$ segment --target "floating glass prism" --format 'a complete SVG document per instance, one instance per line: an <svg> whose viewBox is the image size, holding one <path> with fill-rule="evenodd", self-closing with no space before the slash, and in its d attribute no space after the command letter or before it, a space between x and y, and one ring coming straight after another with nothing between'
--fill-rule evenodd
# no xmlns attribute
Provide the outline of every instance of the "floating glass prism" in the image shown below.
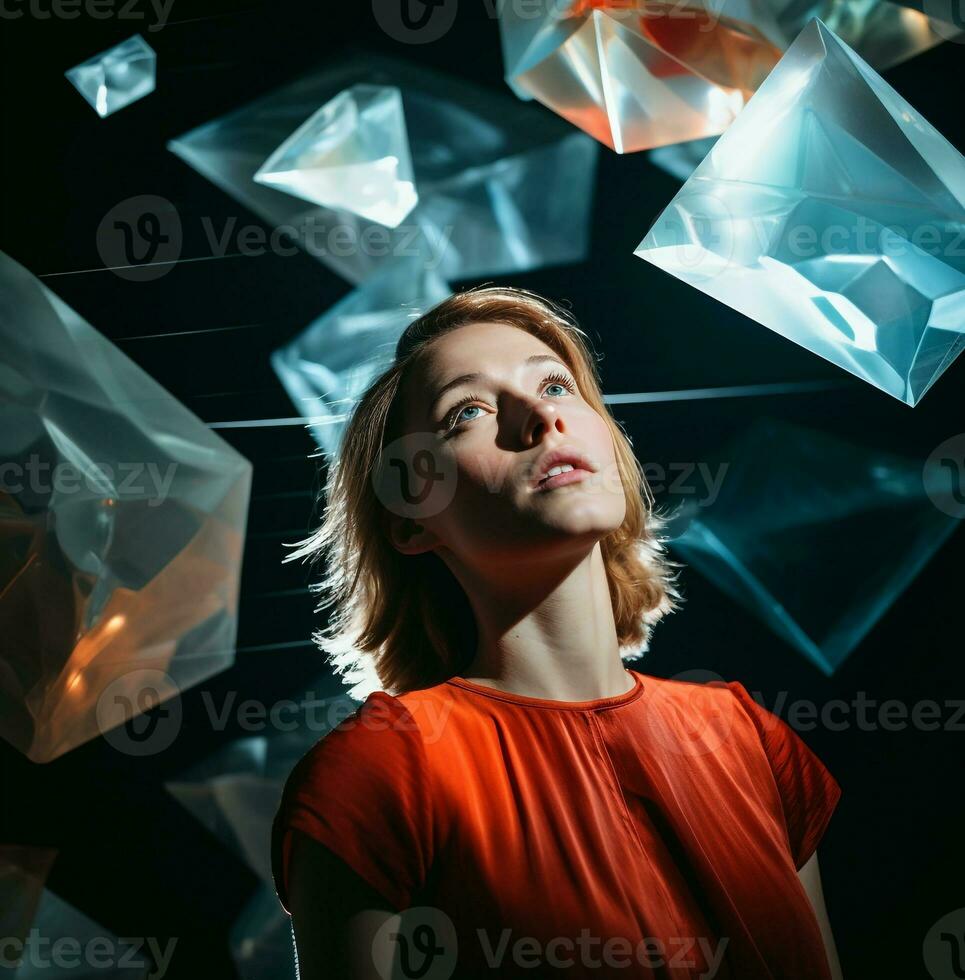
<svg viewBox="0 0 965 980"><path fill-rule="evenodd" d="M317 693L332 683L320 677L318 684L293 699L291 711L284 714L282 724L291 731L269 726L266 734L235 740L164 786L193 816L232 850L269 886L273 886L270 862L270 832L285 781L297 762L323 736L357 708L358 702L343 693L325 698Z"/></svg>
<svg viewBox="0 0 965 980"><path fill-rule="evenodd" d="M291 919L284 910L275 892L274 886L260 885L241 911L232 927L229 938L230 949L240 980L298 980L299 975L295 959Z"/></svg>
<svg viewBox="0 0 965 980"><path fill-rule="evenodd" d="M819 20L804 30L732 126L720 139L654 223L635 254L913 407L961 351L965 337L965 158Z"/></svg>
<svg viewBox="0 0 965 980"><path fill-rule="evenodd" d="M713 146L718 137L714 136L703 139L687 141L656 148L648 151L647 155L650 162L682 182L686 181Z"/></svg>
<svg viewBox="0 0 965 980"><path fill-rule="evenodd" d="M80 967L79 977L102 977L106 980L143 980L154 975L154 964L139 941L118 939L45 887L49 871L57 855L56 849L9 845L0 847L0 934L5 940L0 946L0 967L11 980L49 980L53 976L69 976L69 969ZM59 949L73 959L59 959L55 951ZM89 950L93 954L84 967L84 953ZM173 951L173 947L162 944L161 951ZM63 944L68 940L74 949L68 951ZM112 963L111 950L116 952Z"/></svg>
<svg viewBox="0 0 965 980"><path fill-rule="evenodd" d="M819 19L846 44L875 69L881 71L900 63L948 39L960 38L964 31L952 23L955 18L953 5L947 5L948 21L940 20L934 15L938 12L944 13L943 5L925 1L923 13L913 5L883 0L812 0L808 3L795 3L790 0L778 0L781 5L776 8L777 22L789 45L814 17Z"/></svg>
<svg viewBox="0 0 965 980"><path fill-rule="evenodd" d="M630 152L722 133L812 15L832 20L851 44L881 69L942 41L950 32L944 24L939 31L923 13L880 0L831 0L794 4L787 0L714 0L710 3L655 0L549 0L539 9L524 3L501 3L499 20L507 81L520 97L536 99L617 152Z"/></svg>
<svg viewBox="0 0 965 980"><path fill-rule="evenodd" d="M316 319L289 344L273 352L270 362L299 413L310 420L309 426L318 446L327 454L335 456L348 419L357 399L373 379L392 362L399 336L413 319L450 295L450 287L418 259L400 259L378 271L374 276Z"/></svg>
<svg viewBox="0 0 965 980"><path fill-rule="evenodd" d="M33 923L44 892L44 885L57 853L57 849L18 845L2 845L0 849L0 936L21 943L25 941ZM7 946L0 949L0 967L11 968L13 959L17 959L16 947Z"/></svg>
<svg viewBox="0 0 965 980"><path fill-rule="evenodd" d="M598 146L592 140L539 109L408 62L363 54L317 70L260 99L171 141L167 147L271 225L287 229L302 248L351 282L360 283L381 266L403 257L419 257L446 281L509 274L555 264L581 262L586 256ZM304 122L339 94L358 84L397 87L401 95L419 204L393 229L347 210L313 204L253 180L262 163Z"/></svg>
<svg viewBox="0 0 965 980"><path fill-rule="evenodd" d="M22 965L13 973L12 980L51 980L51 975L69 976L78 966L83 967L76 976L104 980L149 980L159 974L147 945L139 938L120 938L48 889L44 889L34 922L25 942ZM58 962L51 954L56 948L77 959L67 959L61 972L50 968ZM177 940L171 938L158 941L161 955L171 957L176 947L171 944Z"/></svg>
<svg viewBox="0 0 965 980"><path fill-rule="evenodd" d="M231 952L242 980L297 980L290 919L276 896L270 861L271 828L287 778L298 761L333 728L357 710L360 702L343 691L328 697L319 693L332 687L331 677L323 676L292 700L290 710L278 715L280 723L269 728L266 734L235 740L182 774L179 779L165 784L166 789L207 828L240 857L261 878L261 884L239 914L230 934Z"/></svg>
<svg viewBox="0 0 965 980"><path fill-rule="evenodd" d="M154 91L156 86L156 53L138 33L123 42L66 71L65 75L100 116L105 117Z"/></svg>
<svg viewBox="0 0 965 980"><path fill-rule="evenodd" d="M324 105L284 142L259 169L254 176L255 181L327 207L347 210L389 227L396 227L418 202L406 130L401 94L397 88L367 85L354 85Z"/></svg>
<svg viewBox="0 0 965 980"><path fill-rule="evenodd" d="M47 762L230 666L234 659L238 594L252 465L47 288L9 257L0 254L0 459L5 475L0 497L0 735L36 762ZM129 716L108 709L126 703Z"/></svg>
<svg viewBox="0 0 965 980"><path fill-rule="evenodd" d="M710 505L689 497L668 528L671 548L830 676L839 667L961 522L935 505L934 494L947 486L948 476L936 466L923 468L922 462L845 441L822 432L766 418L759 420L708 464L712 472L723 472L720 493Z"/></svg>
<svg viewBox="0 0 965 980"><path fill-rule="evenodd" d="M687 11L692 19L674 23L715 49L705 60L716 68L719 78L698 75L681 55L687 56L689 45L668 44L666 50L650 28L653 23L631 3L582 3L567 5L550 2L536 19L524 4L501 4L500 22L507 78L518 93L524 92L620 154L720 133L731 123L753 90L781 56L778 46L755 29L727 21L717 30L711 30L711 14L697 7Z"/></svg>

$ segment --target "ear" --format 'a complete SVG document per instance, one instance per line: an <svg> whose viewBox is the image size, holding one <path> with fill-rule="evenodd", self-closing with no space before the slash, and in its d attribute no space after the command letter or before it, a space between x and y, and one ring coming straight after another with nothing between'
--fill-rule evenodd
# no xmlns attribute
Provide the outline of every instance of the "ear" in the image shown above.
<svg viewBox="0 0 965 980"><path fill-rule="evenodd" d="M403 554L414 555L433 550L439 542L437 536L422 524L412 518L398 515L391 515L389 526L390 539L394 547Z"/></svg>

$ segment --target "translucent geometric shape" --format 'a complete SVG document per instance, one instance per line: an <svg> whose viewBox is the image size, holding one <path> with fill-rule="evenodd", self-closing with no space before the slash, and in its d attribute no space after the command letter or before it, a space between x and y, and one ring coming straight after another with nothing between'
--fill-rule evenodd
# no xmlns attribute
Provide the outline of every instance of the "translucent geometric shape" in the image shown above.
<svg viewBox="0 0 965 980"><path fill-rule="evenodd" d="M708 463L712 472L724 473L718 497L709 503L690 498L677 514L669 530L674 551L804 655L828 677L834 673L961 522L935 505L935 489L947 485L947 476L936 466L845 441L822 432L766 418L759 420Z"/></svg>
<svg viewBox="0 0 965 980"><path fill-rule="evenodd" d="M211 832L228 841L244 860L261 876L270 875L270 863L267 840L260 837L259 832L269 825L279 802L279 793L276 786L258 776L243 774L221 776L202 786L171 784L168 788L183 806Z"/></svg>
<svg viewBox="0 0 965 980"><path fill-rule="evenodd" d="M780 49L752 27L725 22L719 31L709 30L709 12L695 8L688 23L703 41L714 42L715 52L706 59L719 69L731 65L739 70L724 73L726 83L699 74L680 58L678 44L663 47L649 29L648 17L627 6L584 4L578 13L557 21L551 9L543 13L545 20L518 62L511 60L508 52L524 46L519 42L506 44L525 20L527 32L539 26L521 4L502 4L500 17L508 79L543 104L619 154L719 134L733 121L753 89L780 58Z"/></svg>
<svg viewBox="0 0 965 980"><path fill-rule="evenodd" d="M538 108L404 61L364 54L317 69L283 88L169 142L168 148L275 228L286 228L302 248L356 285L382 265L402 257L418 256L446 281L511 274L556 264L581 262L586 256L597 152L596 143ZM351 212L309 203L253 180L261 164L301 124L340 93L358 84L396 87L401 93L418 203L401 224L392 229Z"/></svg>
<svg viewBox="0 0 965 980"><path fill-rule="evenodd" d="M952 8L948 5L949 23L934 16L941 6L925 2L925 13L908 5L880 0L812 0L810 5L777 0L776 13L777 21L789 44L807 25L812 18L818 18L846 44L875 69L881 71L900 63L948 39L961 37L962 29L951 24Z"/></svg>
<svg viewBox="0 0 965 980"><path fill-rule="evenodd" d="M352 409L357 399L369 384L393 359L397 341L411 320L451 295L450 287L420 260L403 258L383 267L371 278L313 321L306 329L288 344L272 353L271 363L299 414L311 420L308 424L319 449L334 457Z"/></svg>
<svg viewBox="0 0 965 980"><path fill-rule="evenodd" d="M965 158L820 21L815 20L802 32L729 130L720 138L646 234L635 254L913 407L965 346Z"/></svg>
<svg viewBox="0 0 965 980"><path fill-rule="evenodd" d="M229 938L230 949L240 980L297 980L298 974L296 965L291 920L279 902L273 885L260 885L245 905L232 927Z"/></svg>
<svg viewBox="0 0 965 980"><path fill-rule="evenodd" d="M230 848L268 885L272 885L270 861L270 827L279 804L284 782L294 765L317 741L357 707L357 702L343 694L322 699L311 689L292 701L292 711L285 714L281 725L293 729L288 732L267 722L265 734L235 740L166 784L165 788L204 826Z"/></svg>
<svg viewBox="0 0 965 980"><path fill-rule="evenodd" d="M714 136L703 139L687 141L656 148L648 151L647 156L651 163L682 182L688 179L716 142L718 137Z"/></svg>
<svg viewBox="0 0 965 980"><path fill-rule="evenodd" d="M191 768L174 781L165 784L165 788L206 827L242 859L259 876L261 884L239 914L230 932L230 949L241 980L297 980L290 918L278 902L271 873L270 852L271 827L286 780L296 764L317 742L358 708L359 702L343 692L325 698L316 692L331 687L331 677L321 676L287 703L281 701L268 712L265 733L235 740Z"/></svg>
<svg viewBox="0 0 965 980"><path fill-rule="evenodd" d="M127 40L66 71L65 75L94 109L103 118L153 92L156 86L156 54L139 33Z"/></svg>
<svg viewBox="0 0 965 980"><path fill-rule="evenodd" d="M77 980L145 980L163 975L176 948L176 939L144 941L140 939L119 938L45 887L22 950L16 950L22 958L19 966L8 974L11 980L50 980L54 977L73 977ZM153 959L156 951L159 962L156 968Z"/></svg>
<svg viewBox="0 0 965 980"><path fill-rule="evenodd" d="M252 465L31 274L0 253L0 458L0 636L0 735L35 762L46 762L99 735L109 736L123 722L230 666L234 659L238 595Z"/></svg>
<svg viewBox="0 0 965 980"><path fill-rule="evenodd" d="M392 228L396 227L418 202L406 130L401 94L397 88L368 85L354 85L324 105L275 150L253 177L256 182L282 190L308 201L336 209L344 209Z"/></svg>
<svg viewBox="0 0 965 980"><path fill-rule="evenodd" d="M716 0L711 4L657 0L554 0L535 11L531 5L511 3L500 4L500 25L506 80L520 97L536 99L620 154L723 133L805 24L814 16L832 20L871 62L882 69L942 41L950 32L921 13L880 0L817 0L804 6L785 0Z"/></svg>
<svg viewBox="0 0 965 980"><path fill-rule="evenodd" d="M23 944L35 919L44 889L44 884L57 854L57 849L15 845L0 846L0 936ZM10 967L8 950L0 949L0 966Z"/></svg>

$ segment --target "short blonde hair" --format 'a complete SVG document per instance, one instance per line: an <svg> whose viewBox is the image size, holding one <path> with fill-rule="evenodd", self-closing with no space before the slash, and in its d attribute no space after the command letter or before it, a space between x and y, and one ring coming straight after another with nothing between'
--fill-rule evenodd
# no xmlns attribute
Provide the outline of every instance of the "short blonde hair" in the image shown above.
<svg viewBox="0 0 965 980"><path fill-rule="evenodd" d="M667 519L654 510L652 494L630 441L604 403L597 367L587 336L566 309L528 290L488 285L454 294L413 321L399 338L393 363L368 386L353 410L335 458L330 461L324 494L327 500L321 524L284 561L301 557L325 564L324 576L311 589L328 595L315 609L334 608L327 626L314 632L313 639L351 687L350 696L360 700L376 689L395 695L437 684L454 675L475 656L476 620L461 585L441 558L433 552L405 556L394 547L388 533L390 515L377 497L371 478L384 447L403 433L407 386L414 367L435 339L454 329L478 322L495 322L515 326L539 338L570 367L582 396L607 422L612 432L617 465L626 494L626 516L621 526L600 540L622 659L630 659L649 649L652 625L683 602L672 567L680 567L666 558L661 532Z"/></svg>

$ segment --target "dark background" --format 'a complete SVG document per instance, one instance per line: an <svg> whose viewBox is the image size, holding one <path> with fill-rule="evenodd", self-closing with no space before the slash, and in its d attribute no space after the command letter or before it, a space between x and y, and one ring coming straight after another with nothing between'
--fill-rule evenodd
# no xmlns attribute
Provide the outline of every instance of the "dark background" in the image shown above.
<svg viewBox="0 0 965 980"><path fill-rule="evenodd" d="M401 44L380 30L368 2L236 5L176 0L168 26L153 33L138 21L0 20L3 45L2 246L206 422L289 417L296 413L268 364L268 354L351 288L305 253L183 262L155 282L129 282L101 268L94 235L104 213L130 195L159 194L175 204L187 228L203 217L261 223L165 149L165 142L357 44L444 70L504 92L497 25L482 0L461 0L456 23L444 37L423 45ZM119 936L180 937L169 976L232 977L225 933L256 884L256 877L164 791L163 783L240 732L212 732L199 698L205 690L219 703L230 691L269 702L300 692L325 666L308 637L320 622L305 587L313 577L303 563L282 564L285 547L315 524L314 496L321 480L309 435L301 426L224 429L220 434L254 464L236 666L183 694L184 729L170 750L144 760L123 757L99 738L46 765L33 765L2 742L1 840L59 848L47 886ZM914 410L635 258L632 250L679 185L640 154L621 157L601 147L589 261L501 279L569 302L603 354L602 371L607 393L827 379L840 385L824 393L615 406L642 459L664 464L703 459L758 415L769 414L921 458L961 428L965 358L953 365ZM801 732L843 786L843 797L820 849L827 903L847 978L925 977L920 944L937 918L965 904L961 802L965 732L863 731L852 725L846 730ZM822 704L831 699L947 699L965 696L960 617L962 538L960 528L831 679L821 673L694 570L683 571L687 606L656 629L652 650L633 666L662 677L699 667L742 682L771 706L779 690ZM64 70L139 30L158 53L158 91L102 121L63 77ZM963 47L948 42L883 75L958 148L965 149L965 124L960 101ZM186 236L183 257L202 256L205 240ZM860 576L860 555L831 552L827 561L852 563Z"/></svg>

